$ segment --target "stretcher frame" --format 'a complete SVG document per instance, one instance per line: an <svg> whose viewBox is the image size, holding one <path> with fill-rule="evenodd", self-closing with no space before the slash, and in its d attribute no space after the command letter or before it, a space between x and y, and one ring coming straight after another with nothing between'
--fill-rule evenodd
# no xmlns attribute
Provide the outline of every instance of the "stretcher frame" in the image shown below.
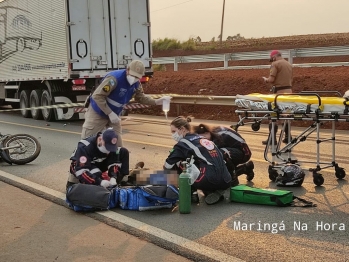
<svg viewBox="0 0 349 262"><path fill-rule="evenodd" d="M269 163L268 172L270 180L275 181L279 173L277 170L290 163L300 165L304 163L315 164L315 167L307 169L313 174L313 181L315 185L320 186L324 183L324 177L318 172L329 167L335 167L335 176L339 179L343 179L346 174L344 170L336 161L335 151L336 145L335 137L336 133L336 122L349 122L349 108L347 108L347 103L344 103L346 109L341 112L336 111L326 112L322 111L323 105L320 97L318 93L326 92L328 93L333 91L314 91L312 92L305 92L294 94L279 94L275 95L274 102L268 104L269 110L263 110L239 109L235 110L239 117L238 123L233 128L237 131L240 126L251 124L252 131L259 131L262 120L267 120L271 121L271 128L266 146L264 152L264 159ZM282 112L279 108L279 103L278 99L283 96L292 96L295 95L316 96L318 100L317 110L305 112ZM291 150L300 143L305 141L313 132L316 132L316 157L315 161L292 159ZM320 143L330 141L332 145L332 157L331 162L320 162ZM298 135L291 138L291 121L296 121L298 120L312 122L307 128ZM320 126L327 121L332 122L331 129L331 137L325 138L320 138ZM282 128L277 141L274 133L277 122L282 122ZM286 125L288 125L288 143L282 146L282 138L285 133ZM268 153L271 148L271 159ZM249 122L248 120L254 120ZM287 157L284 157L286 153ZM336 93L341 94L335 91Z"/></svg>

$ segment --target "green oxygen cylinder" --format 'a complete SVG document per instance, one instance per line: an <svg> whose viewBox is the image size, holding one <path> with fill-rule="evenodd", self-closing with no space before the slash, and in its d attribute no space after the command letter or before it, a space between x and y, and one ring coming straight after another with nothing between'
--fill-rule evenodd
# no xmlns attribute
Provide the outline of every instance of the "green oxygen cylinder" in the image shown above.
<svg viewBox="0 0 349 262"><path fill-rule="evenodd" d="M189 214L191 211L191 193L190 176L188 172L187 171L187 167L188 163L186 162L182 162L183 167L183 171L179 176L179 212L182 214Z"/></svg>

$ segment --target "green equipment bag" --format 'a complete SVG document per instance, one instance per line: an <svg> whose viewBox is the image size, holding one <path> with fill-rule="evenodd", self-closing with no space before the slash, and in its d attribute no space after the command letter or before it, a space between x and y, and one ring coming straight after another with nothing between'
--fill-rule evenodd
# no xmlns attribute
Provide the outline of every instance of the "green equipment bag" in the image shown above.
<svg viewBox="0 0 349 262"><path fill-rule="evenodd" d="M285 207L286 206L291 206L312 207L317 207L313 203L298 197L294 196L292 191L283 190L275 189L265 189L252 187L245 185L240 185L231 187L230 194L230 200L233 202L247 203L254 204L269 205ZM295 202L296 199L303 203L300 205Z"/></svg>

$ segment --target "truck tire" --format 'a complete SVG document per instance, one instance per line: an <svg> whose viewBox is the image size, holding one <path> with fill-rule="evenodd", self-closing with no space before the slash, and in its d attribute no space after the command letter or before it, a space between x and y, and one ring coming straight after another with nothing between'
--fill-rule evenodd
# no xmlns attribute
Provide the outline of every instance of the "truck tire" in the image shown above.
<svg viewBox="0 0 349 262"><path fill-rule="evenodd" d="M48 109L41 109L44 120L48 122L56 120L55 119L54 109L50 109L46 108ZM41 101L41 105L44 106L48 106L52 105L52 98L48 90L44 90L42 94Z"/></svg>
<svg viewBox="0 0 349 262"><path fill-rule="evenodd" d="M29 103L30 91L28 90L22 90L20 94L20 102L21 114L24 118L28 118L31 117L31 111L27 109L23 109L25 108L29 108Z"/></svg>
<svg viewBox="0 0 349 262"><path fill-rule="evenodd" d="M41 106L41 102L42 90L36 89L37 90L32 90L30 94L30 103L32 118L37 120L42 119L42 114L41 109L34 109L32 108Z"/></svg>

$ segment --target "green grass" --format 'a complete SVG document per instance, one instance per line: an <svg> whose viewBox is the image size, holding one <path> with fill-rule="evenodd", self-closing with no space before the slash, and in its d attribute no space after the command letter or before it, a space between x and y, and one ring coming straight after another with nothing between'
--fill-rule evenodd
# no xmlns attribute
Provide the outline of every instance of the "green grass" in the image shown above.
<svg viewBox="0 0 349 262"><path fill-rule="evenodd" d="M172 50L181 49L181 45L180 41L175 39L165 38L166 39L162 39L154 40L152 43L152 47L154 51L159 51Z"/></svg>
<svg viewBox="0 0 349 262"><path fill-rule="evenodd" d="M165 65L161 64L153 64L153 70L154 72L159 71L166 71L167 69Z"/></svg>
<svg viewBox="0 0 349 262"><path fill-rule="evenodd" d="M161 39L153 40L152 45L153 50L155 51L159 51L178 50L187 50L191 51L196 50L197 45L195 40L192 38L189 39L189 40L181 42L179 40L175 39L167 38L163 38L165 39Z"/></svg>
<svg viewBox="0 0 349 262"><path fill-rule="evenodd" d="M237 42L240 40L244 40L245 38L240 36L240 34L232 37L228 37L226 41L220 42L219 38L213 37L210 41L205 43L201 41L200 37L195 38L191 37L186 41L180 41L176 39L172 38L168 38L153 40L152 47L153 51L158 51L181 50L189 51L200 50L213 50L221 48L228 48L232 42Z"/></svg>

